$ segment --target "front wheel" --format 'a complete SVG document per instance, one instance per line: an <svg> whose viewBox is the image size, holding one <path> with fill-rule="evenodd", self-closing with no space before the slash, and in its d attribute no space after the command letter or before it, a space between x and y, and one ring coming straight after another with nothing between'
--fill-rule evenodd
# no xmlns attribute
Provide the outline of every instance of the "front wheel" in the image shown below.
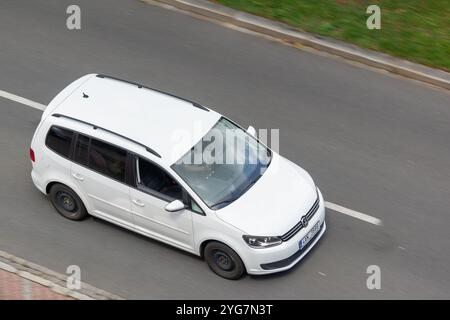
<svg viewBox="0 0 450 320"><path fill-rule="evenodd" d="M206 245L204 252L204 256L207 263L211 270L221 277L232 280L236 280L242 277L245 273L245 267L242 261L236 252L229 247L222 243L218 242L211 242Z"/></svg>

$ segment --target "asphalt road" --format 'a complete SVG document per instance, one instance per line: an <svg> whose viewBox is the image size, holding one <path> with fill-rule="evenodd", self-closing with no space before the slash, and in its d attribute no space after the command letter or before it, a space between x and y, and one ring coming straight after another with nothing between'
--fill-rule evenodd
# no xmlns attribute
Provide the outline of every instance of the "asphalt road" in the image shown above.
<svg viewBox="0 0 450 320"><path fill-rule="evenodd" d="M381 219L384 226L377 226L328 210L328 231L322 240L299 265L289 272L267 277L247 277L239 281L228 281L215 276L200 259L93 218L80 223L66 220L57 214L45 197L33 187L29 174L28 147L41 112L0 97L0 249L63 273L70 264L81 266L83 281L127 298L242 298L246 299L371 298L450 298L450 96L447 92L405 79L350 64L341 60L300 50L275 42L134 0L78 0L82 10L82 30L70 31L65 28L66 8L73 1L49 0L45 1L1 0L0 5L0 89L46 104L67 84L86 73L105 73L140 82L196 100L246 125L251 124L258 128L280 128L280 153L308 170L321 188L327 200ZM381 290L367 290L366 267L377 264L381 269Z"/></svg>

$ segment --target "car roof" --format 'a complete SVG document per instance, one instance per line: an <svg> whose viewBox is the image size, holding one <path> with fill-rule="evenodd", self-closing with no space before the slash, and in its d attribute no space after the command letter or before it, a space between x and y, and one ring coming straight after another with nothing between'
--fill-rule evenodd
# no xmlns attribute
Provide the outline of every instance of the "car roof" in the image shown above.
<svg viewBox="0 0 450 320"><path fill-rule="evenodd" d="M134 83L103 75L91 74L77 80L60 93L65 92L66 97L54 97L58 103L56 107L49 103L50 113L78 120L106 130L145 146L151 149L154 155L160 156L162 162L168 165L172 164L180 158L210 130L216 123L220 119L221 115L200 105L184 99ZM70 87L70 93L66 92Z"/></svg>

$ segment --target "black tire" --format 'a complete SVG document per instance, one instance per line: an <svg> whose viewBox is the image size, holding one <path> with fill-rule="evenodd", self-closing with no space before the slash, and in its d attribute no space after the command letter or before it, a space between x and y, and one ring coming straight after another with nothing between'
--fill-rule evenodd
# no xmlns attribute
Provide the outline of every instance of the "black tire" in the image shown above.
<svg viewBox="0 0 450 320"><path fill-rule="evenodd" d="M89 215L83 203L77 194L70 188L62 184L56 184L51 187L49 194L51 201L56 210L63 216L68 219L77 221L85 219Z"/></svg>
<svg viewBox="0 0 450 320"><path fill-rule="evenodd" d="M207 244L204 250L204 256L207 263L211 270L221 277L232 280L236 280L242 277L246 272L245 267L242 261L239 256L236 252L226 245L222 243L213 241Z"/></svg>

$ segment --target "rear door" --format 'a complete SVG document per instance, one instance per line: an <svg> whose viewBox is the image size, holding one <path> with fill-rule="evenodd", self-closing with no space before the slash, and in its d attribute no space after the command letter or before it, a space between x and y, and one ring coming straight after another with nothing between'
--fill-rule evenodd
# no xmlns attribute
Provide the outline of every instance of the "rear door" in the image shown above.
<svg viewBox="0 0 450 320"><path fill-rule="evenodd" d="M71 177L84 193L92 207L92 214L98 216L115 223L121 224L129 228L133 228L134 224L130 201L130 188L126 182L126 174L129 163L128 154L126 150L111 144L79 134L76 137L75 147L71 169Z"/></svg>

